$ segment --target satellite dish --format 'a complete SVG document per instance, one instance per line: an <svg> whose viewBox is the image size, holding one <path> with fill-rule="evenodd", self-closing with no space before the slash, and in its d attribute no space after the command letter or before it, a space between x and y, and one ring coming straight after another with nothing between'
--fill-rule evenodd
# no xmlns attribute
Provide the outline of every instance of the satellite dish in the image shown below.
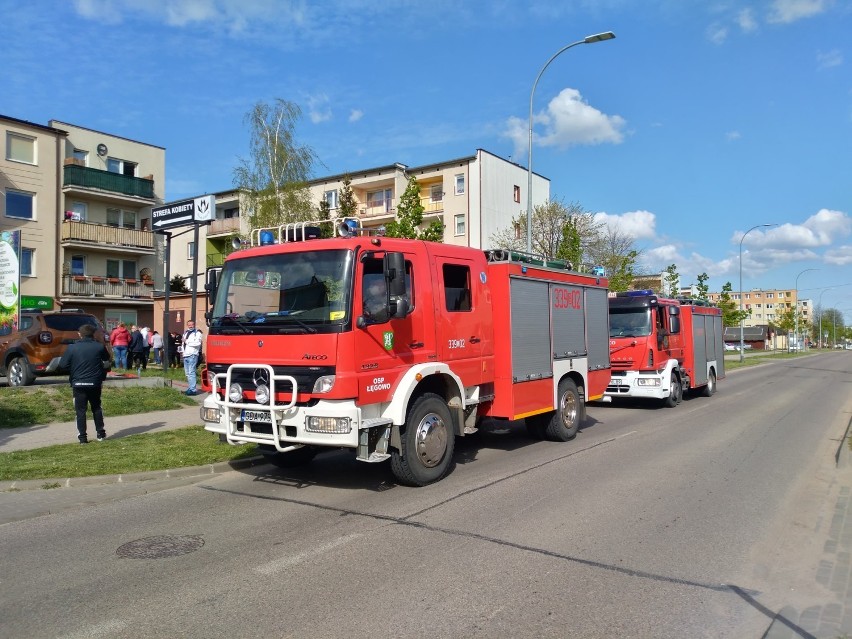
<svg viewBox="0 0 852 639"><path fill-rule="evenodd" d="M97 154L102 157L108 154L108 149L106 145L102 143L97 145Z"/></svg>

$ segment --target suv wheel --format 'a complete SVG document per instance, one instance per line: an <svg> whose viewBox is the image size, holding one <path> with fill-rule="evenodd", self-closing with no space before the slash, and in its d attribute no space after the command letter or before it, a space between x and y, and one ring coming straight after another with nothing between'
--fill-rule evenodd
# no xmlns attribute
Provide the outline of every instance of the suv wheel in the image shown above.
<svg viewBox="0 0 852 639"><path fill-rule="evenodd" d="M19 356L12 359L7 368L7 378L9 386L27 386L33 384L34 378L27 361L24 357Z"/></svg>

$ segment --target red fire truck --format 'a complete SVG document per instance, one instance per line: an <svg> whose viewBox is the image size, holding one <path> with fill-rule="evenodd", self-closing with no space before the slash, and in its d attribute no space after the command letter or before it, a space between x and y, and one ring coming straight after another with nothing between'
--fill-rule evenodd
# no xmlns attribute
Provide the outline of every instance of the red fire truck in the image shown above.
<svg viewBox="0 0 852 639"><path fill-rule="evenodd" d="M451 467L455 438L476 432L480 418L523 420L534 437L565 441L574 437L585 415L585 401L602 398L610 376L607 324L607 281L505 251L489 251L414 240L380 237L343 223L340 238L301 240L320 234L310 226L294 225L252 233L252 246L229 254L218 277L210 278L206 367L202 372L203 388L210 393L201 409L206 428L233 443L256 442L271 462L284 467L304 463L325 447L352 449L361 462L391 461L392 472L401 483L420 486L442 479Z"/></svg>
<svg viewBox="0 0 852 639"><path fill-rule="evenodd" d="M610 352L612 376L605 393L606 398L651 398L661 400L665 406L673 407L680 403L685 391L698 390L708 397L715 393L717 380L724 377L724 348L721 309L696 300L666 298L657 296L650 289L613 294L609 298L610 322Z"/></svg>

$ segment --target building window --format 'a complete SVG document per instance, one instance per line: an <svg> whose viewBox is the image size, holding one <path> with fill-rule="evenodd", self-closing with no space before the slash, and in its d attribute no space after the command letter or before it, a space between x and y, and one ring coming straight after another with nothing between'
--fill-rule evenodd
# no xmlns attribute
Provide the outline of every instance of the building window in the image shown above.
<svg viewBox="0 0 852 639"><path fill-rule="evenodd" d="M455 191L454 191L456 195L461 195L465 193L465 174L459 174L455 176Z"/></svg>
<svg viewBox="0 0 852 639"><path fill-rule="evenodd" d="M22 248L21 250L20 273L21 276L34 276L33 266L35 262L34 259L34 249Z"/></svg>
<svg viewBox="0 0 852 639"><path fill-rule="evenodd" d="M514 185L513 190L513 198L515 203L520 203L521 199L521 193L520 186L516 185Z"/></svg>
<svg viewBox="0 0 852 639"><path fill-rule="evenodd" d="M135 163L115 158L108 158L107 163L107 169L109 172L118 173L130 177L136 177L137 164Z"/></svg>
<svg viewBox="0 0 852 639"><path fill-rule="evenodd" d="M465 223L465 214L458 214L454 216L455 228L455 236L464 236L466 232Z"/></svg>
<svg viewBox="0 0 852 639"><path fill-rule="evenodd" d="M131 260L114 260L108 259L106 262L106 275L110 278L115 278L136 279L137 266L135 261Z"/></svg>
<svg viewBox="0 0 852 639"><path fill-rule="evenodd" d="M83 255L72 255L71 260L71 275L82 276L86 274L86 257Z"/></svg>
<svg viewBox="0 0 852 639"><path fill-rule="evenodd" d="M392 196L392 189L386 189L372 192L368 192L366 200L368 209L372 209L377 208L384 209L385 212L389 212L391 208Z"/></svg>
<svg viewBox="0 0 852 639"><path fill-rule="evenodd" d="M137 219L137 213L133 211L125 211L118 209L107 209L107 225L115 227L119 227L131 229L136 229Z"/></svg>
<svg viewBox="0 0 852 639"><path fill-rule="evenodd" d="M239 217L239 208L234 208L224 209L224 219L230 219Z"/></svg>
<svg viewBox="0 0 852 639"><path fill-rule="evenodd" d="M84 166L88 166L88 151L80 150L75 148L73 151L73 158L77 161Z"/></svg>
<svg viewBox="0 0 852 639"><path fill-rule="evenodd" d="M81 221L85 221L87 216L87 203L79 202L73 202L71 209L72 213L76 214L75 219Z"/></svg>
<svg viewBox="0 0 852 639"><path fill-rule="evenodd" d="M6 209L6 216L10 217L30 220L34 219L34 206L35 194L7 189L5 197Z"/></svg>
<svg viewBox="0 0 852 639"><path fill-rule="evenodd" d="M189 242L187 245L187 259L193 259L195 256L195 242Z"/></svg>
<svg viewBox="0 0 852 639"><path fill-rule="evenodd" d="M443 190L443 186L440 184L436 184L431 186L430 191L430 198L432 202L442 202L444 193Z"/></svg>
<svg viewBox="0 0 852 639"><path fill-rule="evenodd" d="M774 298L774 293L767 293L767 298Z"/></svg>
<svg viewBox="0 0 852 639"><path fill-rule="evenodd" d="M327 191L323 192L323 199L328 205L330 209L338 209L338 191L335 189Z"/></svg>
<svg viewBox="0 0 852 639"><path fill-rule="evenodd" d="M6 156L7 160L32 164L36 164L36 146L34 138L24 136L11 133L7 133Z"/></svg>

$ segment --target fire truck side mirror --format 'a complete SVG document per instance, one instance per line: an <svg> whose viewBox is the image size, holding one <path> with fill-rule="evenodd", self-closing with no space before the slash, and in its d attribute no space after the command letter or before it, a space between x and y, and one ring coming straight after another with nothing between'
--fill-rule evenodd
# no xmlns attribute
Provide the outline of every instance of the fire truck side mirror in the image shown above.
<svg viewBox="0 0 852 639"><path fill-rule="evenodd" d="M668 334L679 334L681 330L680 325L680 307L669 307L668 328Z"/></svg>
<svg viewBox="0 0 852 639"><path fill-rule="evenodd" d="M405 263L404 254L397 252L390 252L385 254L383 266L385 278L388 284L388 291L391 298L400 298L405 295L406 291L405 268Z"/></svg>
<svg viewBox="0 0 852 639"><path fill-rule="evenodd" d="M216 293L218 286L218 282L222 269L221 267L207 269L205 288L207 296L208 306L212 306L215 300Z"/></svg>

